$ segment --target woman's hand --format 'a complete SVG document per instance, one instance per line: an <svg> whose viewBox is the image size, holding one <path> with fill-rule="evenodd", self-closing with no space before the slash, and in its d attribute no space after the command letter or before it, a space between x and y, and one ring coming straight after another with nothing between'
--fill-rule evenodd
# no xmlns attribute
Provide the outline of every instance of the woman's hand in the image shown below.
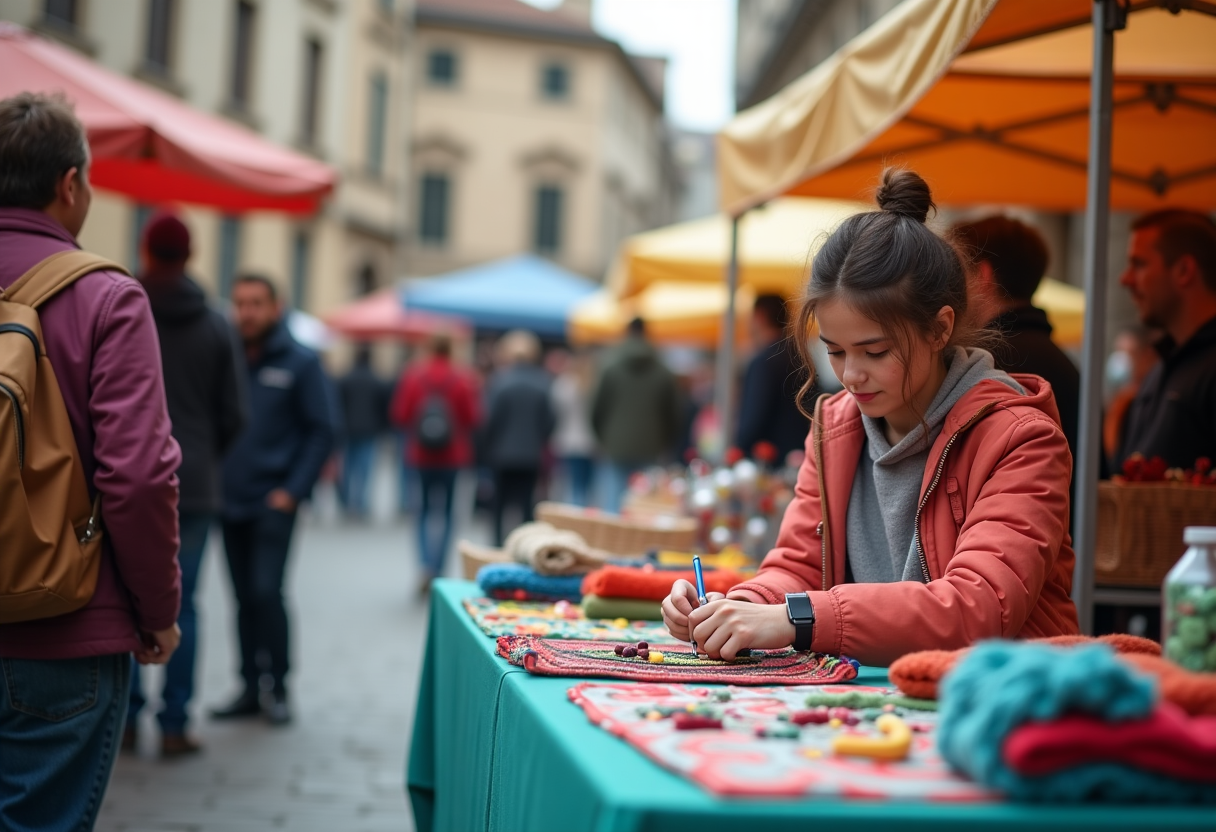
<svg viewBox="0 0 1216 832"><path fill-rule="evenodd" d="M689 614L699 606L698 598L695 587L686 580L680 579L675 582L669 595L662 603L661 608L664 622L672 636L681 641L691 641L692 637L688 626ZM722 593L707 593L707 601L721 600L725 597Z"/></svg>
<svg viewBox="0 0 1216 832"><path fill-rule="evenodd" d="M691 611L685 616L686 626L691 628L691 638L696 641L699 650L714 659L733 660L743 648L774 649L790 646L796 634L794 626L789 620L786 606L782 604L770 605L723 599L714 601ZM667 601L664 605L665 617Z"/></svg>

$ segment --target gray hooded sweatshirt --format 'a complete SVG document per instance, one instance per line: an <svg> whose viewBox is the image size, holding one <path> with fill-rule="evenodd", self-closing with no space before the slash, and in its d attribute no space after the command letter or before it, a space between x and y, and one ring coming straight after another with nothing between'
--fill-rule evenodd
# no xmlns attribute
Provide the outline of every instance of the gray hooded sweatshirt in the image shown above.
<svg viewBox="0 0 1216 832"><path fill-rule="evenodd" d="M862 415L866 440L852 486L847 512L847 557L853 580L859 583L887 583L899 581L924 581L919 558L914 549L915 518L920 496L920 489L930 450L951 410L970 389L983 380L995 379L1024 395L1024 389L1009 375L996 369L991 354L983 350L958 348L946 355L947 374L926 415L927 438L924 425L918 425L893 447L886 438L882 421Z"/></svg>

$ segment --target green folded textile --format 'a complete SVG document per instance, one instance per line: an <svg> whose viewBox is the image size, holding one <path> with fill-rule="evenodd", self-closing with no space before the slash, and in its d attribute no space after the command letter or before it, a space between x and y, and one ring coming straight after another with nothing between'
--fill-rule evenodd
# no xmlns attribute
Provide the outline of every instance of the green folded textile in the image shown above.
<svg viewBox="0 0 1216 832"><path fill-rule="evenodd" d="M623 618L631 621L638 620L662 620L660 602L621 598L605 598L592 594L583 596L582 609L585 616L590 619L612 619Z"/></svg>

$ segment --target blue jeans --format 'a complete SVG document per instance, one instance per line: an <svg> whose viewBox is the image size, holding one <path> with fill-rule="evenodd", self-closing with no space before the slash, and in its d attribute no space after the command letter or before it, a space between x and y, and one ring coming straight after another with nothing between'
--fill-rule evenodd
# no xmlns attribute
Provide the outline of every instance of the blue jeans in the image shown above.
<svg viewBox="0 0 1216 832"><path fill-rule="evenodd" d="M92 829L113 768L126 713L131 657L126 653L61 660L0 659L0 828L8 832L87 832Z"/></svg>
<svg viewBox="0 0 1216 832"><path fill-rule="evenodd" d="M419 550L423 568L429 577L441 576L452 533L454 493L457 470L449 468L419 468L418 472L421 496L421 506L418 516ZM431 528L434 520L439 520L441 529L437 540Z"/></svg>
<svg viewBox="0 0 1216 832"><path fill-rule="evenodd" d="M348 439L344 449L340 490L343 504L347 511L357 515L366 515L369 509L367 496L377 445L377 437L357 437Z"/></svg>
<svg viewBox="0 0 1216 832"><path fill-rule="evenodd" d="M560 464L566 480L566 491L565 498L569 503L580 506L587 506L595 469L595 463L591 457L577 456L569 456L560 458Z"/></svg>
<svg viewBox="0 0 1216 832"><path fill-rule="evenodd" d="M208 534L213 520L213 514L198 512L183 512L179 514L180 541L179 560L181 571L182 600L178 621L181 632L181 642L166 666L162 693L163 707L157 717L163 734L183 735L188 721L187 706L193 695L197 647L197 618L195 604L195 592ZM135 726L138 715L146 701L140 680L139 665L133 664L129 707L127 721L129 726Z"/></svg>
<svg viewBox="0 0 1216 832"><path fill-rule="evenodd" d="M610 460L604 462L599 466L600 476L600 508L607 512L616 514L620 512L623 499L627 489L630 477L642 468L641 466L615 462Z"/></svg>

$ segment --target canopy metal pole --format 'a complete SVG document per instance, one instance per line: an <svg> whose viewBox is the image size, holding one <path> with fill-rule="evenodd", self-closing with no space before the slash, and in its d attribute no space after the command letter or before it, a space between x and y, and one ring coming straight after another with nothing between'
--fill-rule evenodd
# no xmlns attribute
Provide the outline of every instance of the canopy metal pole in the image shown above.
<svg viewBox="0 0 1216 832"><path fill-rule="evenodd" d="M738 237L740 217L733 217L731 221L730 252L726 276L727 301L721 328L718 356L715 403L722 439L719 462L725 458L726 452L733 444L733 403L735 378L736 308L736 296L738 285Z"/></svg>
<svg viewBox="0 0 1216 832"><path fill-rule="evenodd" d="M1093 62L1089 124L1089 151L1087 181L1087 202L1084 230L1084 281L1085 303L1078 454L1074 474L1077 478L1076 503L1073 507L1076 533L1075 547L1076 557L1072 596L1077 608L1081 632L1090 634L1093 629L1093 588L1097 514L1097 493L1100 453L1102 390L1108 274L1108 244L1110 217L1110 181L1114 32L1126 26L1126 13L1115 0L1095 0L1093 10Z"/></svg>

